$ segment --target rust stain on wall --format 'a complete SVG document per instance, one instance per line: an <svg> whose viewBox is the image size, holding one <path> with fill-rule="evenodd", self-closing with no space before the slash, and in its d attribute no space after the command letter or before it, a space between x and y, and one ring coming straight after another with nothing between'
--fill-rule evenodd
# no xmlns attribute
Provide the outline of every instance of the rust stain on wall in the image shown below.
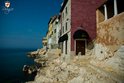
<svg viewBox="0 0 124 83"><path fill-rule="evenodd" d="M103 46L104 47L101 47L95 50L99 51L97 50L99 49L103 50L108 49L105 51L103 51L107 54L106 57L109 57L109 55L112 56L117 49L118 51L118 48L122 45L124 45L124 35L123 37L124 33L124 12L122 13L117 15L109 19L98 24L97 25L97 30L96 28L97 32L96 41L95 40L96 44Z"/></svg>
<svg viewBox="0 0 124 83"><path fill-rule="evenodd" d="M114 17L109 19L106 21L99 23L97 27L97 35L96 42L99 43L106 45L115 45L124 44L124 37L121 37L124 32L124 13L122 13Z"/></svg>

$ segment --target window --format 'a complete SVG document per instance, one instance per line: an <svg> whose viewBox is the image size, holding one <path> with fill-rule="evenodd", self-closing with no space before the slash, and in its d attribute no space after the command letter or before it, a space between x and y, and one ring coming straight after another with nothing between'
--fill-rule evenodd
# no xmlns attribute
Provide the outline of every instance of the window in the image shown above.
<svg viewBox="0 0 124 83"><path fill-rule="evenodd" d="M63 13L63 20L64 18L64 11Z"/></svg>
<svg viewBox="0 0 124 83"><path fill-rule="evenodd" d="M53 35L53 30L52 33L51 35Z"/></svg>
<svg viewBox="0 0 124 83"><path fill-rule="evenodd" d="M59 38L62 34L62 30L60 30L59 34Z"/></svg>
<svg viewBox="0 0 124 83"><path fill-rule="evenodd" d="M65 30L67 31L67 21L66 23L65 27L66 26Z"/></svg>
<svg viewBox="0 0 124 83"><path fill-rule="evenodd" d="M108 0L106 4L107 8L107 15L108 19L114 16L114 0Z"/></svg>
<svg viewBox="0 0 124 83"><path fill-rule="evenodd" d="M67 7L66 6L66 16L68 13Z"/></svg>
<svg viewBox="0 0 124 83"><path fill-rule="evenodd" d="M61 36L63 32L63 26L61 29Z"/></svg>
<svg viewBox="0 0 124 83"><path fill-rule="evenodd" d="M56 33L56 29L54 29L54 33Z"/></svg>
<svg viewBox="0 0 124 83"><path fill-rule="evenodd" d="M64 32L64 25L63 27L63 34Z"/></svg>
<svg viewBox="0 0 124 83"><path fill-rule="evenodd" d="M124 1L124 0L117 0L117 6L118 14L124 12L124 7L123 9L124 3L123 5Z"/></svg>

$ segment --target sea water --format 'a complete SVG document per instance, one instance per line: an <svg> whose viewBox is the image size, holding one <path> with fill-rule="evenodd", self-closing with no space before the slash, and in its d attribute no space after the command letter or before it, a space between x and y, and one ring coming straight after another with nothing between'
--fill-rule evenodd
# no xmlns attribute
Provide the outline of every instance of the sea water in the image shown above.
<svg viewBox="0 0 124 83"><path fill-rule="evenodd" d="M0 83L25 83L23 82L33 80L34 76L32 76L24 74L23 70L22 72L23 66L24 65L31 65L35 64L33 60L33 59L30 58L26 56L27 52L29 52L34 50L36 49L0 49Z"/></svg>

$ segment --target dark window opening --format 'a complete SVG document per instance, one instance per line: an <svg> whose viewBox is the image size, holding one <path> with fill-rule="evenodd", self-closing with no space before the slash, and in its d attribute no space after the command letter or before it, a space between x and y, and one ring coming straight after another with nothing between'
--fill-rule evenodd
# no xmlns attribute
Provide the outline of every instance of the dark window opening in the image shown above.
<svg viewBox="0 0 124 83"><path fill-rule="evenodd" d="M56 33L56 29L54 29L54 33Z"/></svg>
<svg viewBox="0 0 124 83"><path fill-rule="evenodd" d="M67 30L67 21L66 23L66 32Z"/></svg>
<svg viewBox="0 0 124 83"><path fill-rule="evenodd" d="M66 16L68 13L67 7L66 6Z"/></svg>
<svg viewBox="0 0 124 83"><path fill-rule="evenodd" d="M117 0L117 4L118 14L124 12L124 0Z"/></svg>
<svg viewBox="0 0 124 83"><path fill-rule="evenodd" d="M52 33L51 35L53 35L53 30Z"/></svg>
<svg viewBox="0 0 124 83"><path fill-rule="evenodd" d="M62 30L60 30L60 37L62 34Z"/></svg>
<svg viewBox="0 0 124 83"><path fill-rule="evenodd" d="M64 18L64 11L63 13L63 20Z"/></svg>
<svg viewBox="0 0 124 83"><path fill-rule="evenodd" d="M64 32L64 25L63 27L63 34Z"/></svg>
<svg viewBox="0 0 124 83"><path fill-rule="evenodd" d="M107 13L108 19L114 16L114 0L108 0L106 4L107 8Z"/></svg>

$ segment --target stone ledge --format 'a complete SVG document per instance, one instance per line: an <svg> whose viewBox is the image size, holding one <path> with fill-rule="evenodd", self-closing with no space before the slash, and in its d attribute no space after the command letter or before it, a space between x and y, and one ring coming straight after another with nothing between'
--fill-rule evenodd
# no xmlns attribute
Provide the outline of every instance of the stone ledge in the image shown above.
<svg viewBox="0 0 124 83"><path fill-rule="evenodd" d="M123 83L124 81L123 77L124 79L124 77L120 76L116 74L111 73L107 71L106 71L103 69L94 65L91 64L89 65L88 66L96 71L101 74L114 80L118 82L116 83Z"/></svg>

